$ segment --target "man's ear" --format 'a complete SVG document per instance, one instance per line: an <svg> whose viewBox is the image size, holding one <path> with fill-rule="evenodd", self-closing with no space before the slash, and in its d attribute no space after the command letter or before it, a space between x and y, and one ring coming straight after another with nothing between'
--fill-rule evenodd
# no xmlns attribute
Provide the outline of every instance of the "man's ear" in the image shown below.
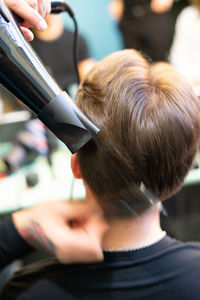
<svg viewBox="0 0 200 300"><path fill-rule="evenodd" d="M81 170L80 169L79 164L78 157L77 153L73 154L72 153L71 160L71 167L74 177L78 179L82 178Z"/></svg>

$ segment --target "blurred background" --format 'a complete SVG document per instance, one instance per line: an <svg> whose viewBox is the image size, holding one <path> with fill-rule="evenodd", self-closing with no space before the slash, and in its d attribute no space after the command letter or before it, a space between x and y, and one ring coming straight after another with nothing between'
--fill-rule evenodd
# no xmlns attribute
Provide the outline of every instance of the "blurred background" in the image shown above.
<svg viewBox="0 0 200 300"><path fill-rule="evenodd" d="M118 21L113 19L110 14L109 9L110 0L99 0L95 1L89 0L84 1L80 0L68 0L67 2L73 10L75 12L79 27L79 30L86 40L90 51L90 55L97 60L101 59L108 54L123 48L123 43L121 35L118 29ZM73 25L71 21L67 16L63 16L65 26L71 28L73 31Z"/></svg>

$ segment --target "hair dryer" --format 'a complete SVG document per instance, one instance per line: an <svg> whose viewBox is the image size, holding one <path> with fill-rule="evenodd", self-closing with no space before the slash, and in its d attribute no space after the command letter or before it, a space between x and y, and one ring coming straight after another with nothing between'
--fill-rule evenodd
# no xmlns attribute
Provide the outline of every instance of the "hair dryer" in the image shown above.
<svg viewBox="0 0 200 300"><path fill-rule="evenodd" d="M36 54L24 37L17 25L15 20L12 14L5 4L3 0L0 0L0 83L4 85L7 89L22 101L28 108L32 110L41 121L67 146L72 153L76 152L94 136L99 130L81 111L75 104L66 92L62 91L56 82L49 74Z"/></svg>

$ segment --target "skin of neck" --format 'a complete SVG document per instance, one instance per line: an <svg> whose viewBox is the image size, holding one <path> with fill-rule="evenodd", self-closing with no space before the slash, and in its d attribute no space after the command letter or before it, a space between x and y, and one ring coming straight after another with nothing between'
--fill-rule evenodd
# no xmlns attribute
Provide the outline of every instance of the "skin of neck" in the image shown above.
<svg viewBox="0 0 200 300"><path fill-rule="evenodd" d="M113 249L111 250L124 249L139 248L147 246L154 243L163 237L164 232L162 230L160 224L160 204L156 204L156 205L147 210L147 211L139 216L130 218L112 218L106 219L109 228L105 235L103 239L102 246L103 249ZM90 205L97 205L97 200L95 196L89 187L85 183L86 195L86 202Z"/></svg>

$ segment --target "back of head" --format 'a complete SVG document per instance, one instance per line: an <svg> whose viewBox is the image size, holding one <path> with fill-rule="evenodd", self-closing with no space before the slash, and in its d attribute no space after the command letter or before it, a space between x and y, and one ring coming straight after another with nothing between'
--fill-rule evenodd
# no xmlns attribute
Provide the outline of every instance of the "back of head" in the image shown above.
<svg viewBox="0 0 200 300"><path fill-rule="evenodd" d="M149 203L137 199L134 188L142 183L149 189L162 201L174 194L181 186L185 177L192 165L199 144L200 132L200 103L187 82L177 73L173 67L166 63L158 63L151 66L136 50L123 50L110 55L97 64L88 74L78 90L77 103L81 109L101 130L97 137L91 141L79 151L79 162L83 177L104 208L115 210L116 214L120 213L121 208L119 204L122 202L139 214L149 207Z"/></svg>

